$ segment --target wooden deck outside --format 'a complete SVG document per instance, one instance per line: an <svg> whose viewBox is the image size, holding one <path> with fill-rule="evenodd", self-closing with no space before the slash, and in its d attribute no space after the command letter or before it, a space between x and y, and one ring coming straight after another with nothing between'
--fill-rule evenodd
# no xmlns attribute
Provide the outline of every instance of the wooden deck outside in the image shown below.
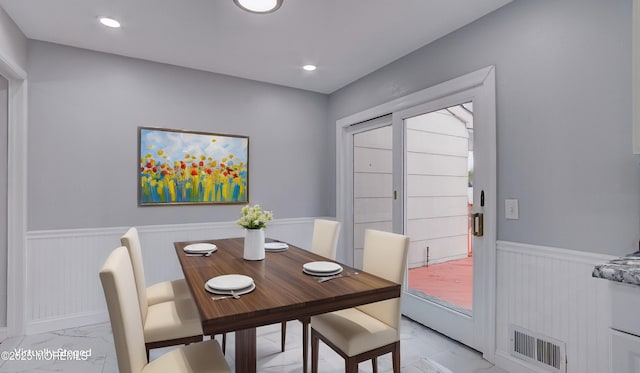
<svg viewBox="0 0 640 373"><path fill-rule="evenodd" d="M472 306L473 267L472 263L473 257L466 258L410 269L408 279L410 288L443 300L448 303L464 309L471 310Z"/></svg>

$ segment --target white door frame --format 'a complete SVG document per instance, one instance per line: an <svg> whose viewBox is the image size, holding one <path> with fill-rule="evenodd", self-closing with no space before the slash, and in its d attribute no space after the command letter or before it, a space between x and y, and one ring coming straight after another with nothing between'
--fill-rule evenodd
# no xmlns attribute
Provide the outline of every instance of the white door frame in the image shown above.
<svg viewBox="0 0 640 373"><path fill-rule="evenodd" d="M26 264L25 258L26 244L26 209L27 165L27 73L0 52L0 74L8 80L8 144L7 229L7 327L0 327L0 340L10 336L23 334L25 322L24 317L25 304Z"/></svg>
<svg viewBox="0 0 640 373"><path fill-rule="evenodd" d="M348 131L349 126L375 118L439 99L462 91L478 88L478 94L474 96L474 106L481 105L485 108L474 115L474 121L485 121L493 124L493 134L486 133L489 152L484 155L488 161L496 164L496 150L495 124L496 120L495 103L495 66L489 66L462 76L382 104L340 119L336 123L336 212L338 220L345 226L352 220L352 208L349 204L349 190L353 190L352 179L347 175L349 154ZM496 259L495 250L496 242L497 212L496 177L494 168L493 175L487 175L486 200L491 202L485 206L485 227L484 238L487 251L483 265L485 275L476 286L482 286L486 289L484 307L478 314L481 315L485 332L481 334L482 338L477 343L487 361L493 362L495 354L495 335ZM349 247L345 243L353 241L353 231L345 230L344 237L339 248L339 257L350 265L353 255L348 254ZM394 215L396 203L404 201L404 186L393 185L399 196L394 203ZM399 144L395 138L399 137L394 132L394 146Z"/></svg>

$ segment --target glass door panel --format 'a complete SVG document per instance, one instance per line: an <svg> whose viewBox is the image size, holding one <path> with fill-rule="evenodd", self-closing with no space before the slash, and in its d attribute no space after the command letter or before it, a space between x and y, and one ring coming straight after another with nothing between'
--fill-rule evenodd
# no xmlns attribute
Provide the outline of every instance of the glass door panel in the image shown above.
<svg viewBox="0 0 640 373"><path fill-rule="evenodd" d="M392 126L389 124L384 126L359 132L353 133L353 243L354 267L362 269L362 263L364 240L364 233L367 228L392 232L392 217L393 202L392 198L393 180L393 171L392 162L393 158L392 143Z"/></svg>
<svg viewBox="0 0 640 373"><path fill-rule="evenodd" d="M406 233L411 239L408 257L408 278L407 291L416 296L467 315L472 316L473 280L473 252L469 216L473 203L473 107L469 102L405 119L406 215Z"/></svg>

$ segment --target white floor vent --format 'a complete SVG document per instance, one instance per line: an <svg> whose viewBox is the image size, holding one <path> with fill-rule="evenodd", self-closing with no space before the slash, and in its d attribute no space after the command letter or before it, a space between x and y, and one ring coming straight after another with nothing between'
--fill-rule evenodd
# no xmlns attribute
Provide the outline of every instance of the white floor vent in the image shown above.
<svg viewBox="0 0 640 373"><path fill-rule="evenodd" d="M523 360L533 363L551 372L559 372L566 373L566 358L565 351L566 347L565 343L559 341L549 337L538 334L510 324L509 329L511 344L511 355Z"/></svg>

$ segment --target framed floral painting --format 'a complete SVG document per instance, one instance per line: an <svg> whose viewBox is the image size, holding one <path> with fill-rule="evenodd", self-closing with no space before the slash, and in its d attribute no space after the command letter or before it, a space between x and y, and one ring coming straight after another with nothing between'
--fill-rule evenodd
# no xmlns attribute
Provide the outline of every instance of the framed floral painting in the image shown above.
<svg viewBox="0 0 640 373"><path fill-rule="evenodd" d="M139 164L138 193L140 206L183 204L245 204L249 202L249 180L248 176L249 138L245 136L145 127L139 127Z"/></svg>

